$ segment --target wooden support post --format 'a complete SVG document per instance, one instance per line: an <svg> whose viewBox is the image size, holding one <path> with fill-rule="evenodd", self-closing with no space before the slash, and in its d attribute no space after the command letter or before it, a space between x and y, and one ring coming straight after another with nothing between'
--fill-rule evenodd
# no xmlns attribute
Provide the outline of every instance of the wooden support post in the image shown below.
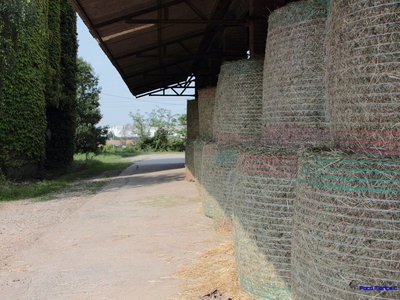
<svg viewBox="0 0 400 300"><path fill-rule="evenodd" d="M250 57L253 58L256 56L265 54L265 50L267 33L268 24L267 19L268 14L267 4L268 0L249 0L249 14L250 18L249 31L249 43Z"/></svg>

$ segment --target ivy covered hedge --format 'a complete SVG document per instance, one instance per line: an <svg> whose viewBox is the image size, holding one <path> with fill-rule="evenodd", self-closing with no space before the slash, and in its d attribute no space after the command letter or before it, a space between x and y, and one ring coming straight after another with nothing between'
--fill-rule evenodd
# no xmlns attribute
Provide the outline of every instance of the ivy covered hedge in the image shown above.
<svg viewBox="0 0 400 300"><path fill-rule="evenodd" d="M55 169L57 170L66 168L73 161L73 157L75 150L76 114L76 95L77 81L76 77L77 69L77 50L78 46L77 39L76 16L75 12L67 0L60 0L60 62L60 81L61 91L59 100L57 105L48 105L46 114L48 123L47 128L46 157L44 165L45 169Z"/></svg>
<svg viewBox="0 0 400 300"><path fill-rule="evenodd" d="M72 8L67 0L15 0L15 1L0 1L0 174L15 178L34 177L39 167L45 167L53 169L61 169L65 167L73 160L76 112L76 62L77 48L76 15Z"/></svg>
<svg viewBox="0 0 400 300"><path fill-rule="evenodd" d="M45 108L45 83L47 46L47 0L35 0L30 10L14 11L14 13L21 14L28 12L35 15L28 16L33 22L28 24L23 20L25 16L16 17L15 22L2 22L3 29L7 26L15 27L8 31L12 34L8 38L7 50L3 48L3 62L7 67L1 70L2 79L0 105L1 109L0 118L0 165L2 173L14 177L31 176L37 168L38 163L44 158L44 149L46 121ZM21 2L21 8L25 2L21 0L14 3ZM16 7L8 7L8 9L16 9Z"/></svg>

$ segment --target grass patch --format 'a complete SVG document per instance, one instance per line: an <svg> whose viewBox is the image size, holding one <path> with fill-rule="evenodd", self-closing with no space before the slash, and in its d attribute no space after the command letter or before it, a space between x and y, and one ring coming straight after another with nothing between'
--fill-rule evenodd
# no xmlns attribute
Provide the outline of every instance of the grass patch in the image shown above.
<svg viewBox="0 0 400 300"><path fill-rule="evenodd" d="M85 185L85 190L92 194L100 190L113 176L117 176L120 172L132 164L132 162L124 161L121 158L134 156L138 154L137 152L133 153L124 152L115 154L107 153L101 154L86 161L85 155L76 155L72 166L64 172L51 172L44 174L43 179L20 182L7 180L3 177L0 177L0 201L9 201L25 199L48 200L52 198L55 193L70 186L75 183L75 187L81 185ZM97 181L83 181L101 176L104 179Z"/></svg>

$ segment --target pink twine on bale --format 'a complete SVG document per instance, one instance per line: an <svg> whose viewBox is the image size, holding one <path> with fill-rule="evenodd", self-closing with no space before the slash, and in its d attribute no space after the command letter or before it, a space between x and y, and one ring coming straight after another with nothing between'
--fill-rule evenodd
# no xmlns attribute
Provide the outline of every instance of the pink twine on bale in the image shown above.
<svg viewBox="0 0 400 300"><path fill-rule="evenodd" d="M252 155L247 153L239 156L239 159L237 169L240 171L247 173L269 174L276 175L284 175L295 176L297 171L298 159L298 154L257 154Z"/></svg>

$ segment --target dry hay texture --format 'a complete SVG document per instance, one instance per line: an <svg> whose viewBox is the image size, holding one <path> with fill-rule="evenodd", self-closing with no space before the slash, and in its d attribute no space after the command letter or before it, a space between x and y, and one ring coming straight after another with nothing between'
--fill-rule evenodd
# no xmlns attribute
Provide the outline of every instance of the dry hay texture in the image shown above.
<svg viewBox="0 0 400 300"><path fill-rule="evenodd" d="M187 138L190 139L196 139L199 135L199 114L198 105L198 101L197 99L195 100L188 100L187 103Z"/></svg>
<svg viewBox="0 0 400 300"><path fill-rule="evenodd" d="M203 295L211 292L217 289L226 297L229 297L235 300L256 300L256 298L250 296L243 291L240 287L236 272L233 243L230 238L229 241L223 242L201 254L201 256L190 265L182 268L173 276L184 281L184 291L179 293L179 296L171 299L178 300L190 300L199 299L199 295Z"/></svg>
<svg viewBox="0 0 400 300"><path fill-rule="evenodd" d="M216 162L217 152L217 145L214 143L205 143L203 147L202 153L201 176L201 195L203 211L206 216L212 218L214 215L214 211L217 204L213 192L217 187L215 186L214 175Z"/></svg>
<svg viewBox="0 0 400 300"><path fill-rule="evenodd" d="M234 193L234 215L233 226L237 267L239 279L242 288L250 294L262 299L290 299L291 269L290 261L291 257L292 224L293 204L295 193L296 175L299 156L295 153L278 149L264 148L260 150L247 151L239 154L237 170L237 183Z"/></svg>
<svg viewBox="0 0 400 300"><path fill-rule="evenodd" d="M292 3L273 12L269 17L268 34L264 67L263 113L262 117L263 127L262 140L264 144L273 146L297 148L305 144L310 145L328 145L330 141L329 127L326 117L325 54L324 42L326 33L327 1L309 1Z"/></svg>
<svg viewBox="0 0 400 300"><path fill-rule="evenodd" d="M202 139L199 138L194 141L193 150L194 156L193 160L195 172L196 180L200 187L201 184L202 170L202 158L203 148L206 143L206 141Z"/></svg>
<svg viewBox="0 0 400 300"><path fill-rule="evenodd" d="M217 87L214 114L214 139L220 144L236 144L252 142L257 142L261 136L262 95L263 59L255 59L253 60L242 60L224 63L221 67Z"/></svg>
<svg viewBox="0 0 400 300"><path fill-rule="evenodd" d="M400 0L331 0L330 15L328 19L327 62L328 109L333 137L336 145L343 149L351 149L357 152L399 156L400 152L400 19Z"/></svg>
<svg viewBox="0 0 400 300"><path fill-rule="evenodd" d="M187 173L186 177L190 178L194 177L196 173L195 169L194 156L194 148L195 140L191 139L187 139L186 141L185 154L185 165Z"/></svg>
<svg viewBox="0 0 400 300"><path fill-rule="evenodd" d="M399 291L360 290L358 286L398 286L400 277L400 161L372 159L358 154L347 155L337 151L317 153L309 151L302 154L299 163L297 196L294 207L294 225L292 251L292 293L293 299L318 299L331 300L342 299L346 300L361 299L400 299Z"/></svg>
<svg viewBox="0 0 400 300"><path fill-rule="evenodd" d="M226 230L232 230L233 198L233 189L235 186L235 171L237 163L237 152L240 146L226 145L218 145L215 166L213 176L214 174L214 184L211 192L214 196L216 201L216 205L214 208L213 220L215 229Z"/></svg>
<svg viewBox="0 0 400 300"><path fill-rule="evenodd" d="M199 124L199 136L204 139L209 140L213 139L213 133L214 111L216 88L211 86L210 88L206 88L198 90L198 102Z"/></svg>

